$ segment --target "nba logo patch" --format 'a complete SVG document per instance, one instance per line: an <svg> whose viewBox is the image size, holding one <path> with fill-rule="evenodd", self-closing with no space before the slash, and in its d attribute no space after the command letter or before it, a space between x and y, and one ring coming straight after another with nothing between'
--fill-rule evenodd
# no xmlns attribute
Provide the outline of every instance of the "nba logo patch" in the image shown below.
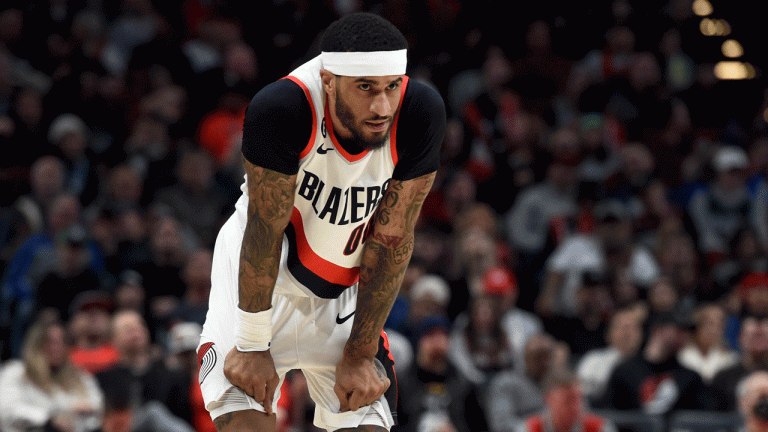
<svg viewBox="0 0 768 432"><path fill-rule="evenodd" d="M198 351L198 361L200 366L199 371L199 383L201 384L213 368L217 361L217 357L215 349L212 349L213 343L209 342L202 345Z"/></svg>

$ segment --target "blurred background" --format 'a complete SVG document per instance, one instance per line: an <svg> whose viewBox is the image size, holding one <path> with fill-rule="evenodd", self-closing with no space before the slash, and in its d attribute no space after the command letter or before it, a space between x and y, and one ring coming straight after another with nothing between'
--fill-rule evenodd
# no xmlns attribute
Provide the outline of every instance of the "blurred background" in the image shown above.
<svg viewBox="0 0 768 432"><path fill-rule="evenodd" d="M433 432L590 429L612 424L623 430L645 431L754 429L768 414L768 379L751 375L768 368L768 102L765 16L746 0L536 1L515 9L506 1L414 0L275 0L252 2L213 0L4 0L0 6L0 388L0 432L41 430L61 432L215 431L200 396L195 351L207 309L212 247L219 228L233 210L243 176L240 155L244 110L254 93L315 55L322 30L338 17L357 10L378 13L393 22L409 40L408 76L438 89L447 106L448 122L437 179L421 213L413 259L386 327L396 364L400 397L398 430ZM278 426L281 431L312 431L313 409L302 374L292 371L282 385Z"/></svg>

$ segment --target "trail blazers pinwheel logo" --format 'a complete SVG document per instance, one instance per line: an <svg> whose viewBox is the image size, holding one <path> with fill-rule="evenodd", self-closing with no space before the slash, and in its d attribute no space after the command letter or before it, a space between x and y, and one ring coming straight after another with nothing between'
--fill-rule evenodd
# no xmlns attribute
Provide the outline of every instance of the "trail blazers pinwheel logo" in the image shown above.
<svg viewBox="0 0 768 432"><path fill-rule="evenodd" d="M202 345L198 351L198 360L200 365L199 374L199 383L201 384L207 376L211 371L216 363L217 359L216 351L212 348L214 343L209 342Z"/></svg>

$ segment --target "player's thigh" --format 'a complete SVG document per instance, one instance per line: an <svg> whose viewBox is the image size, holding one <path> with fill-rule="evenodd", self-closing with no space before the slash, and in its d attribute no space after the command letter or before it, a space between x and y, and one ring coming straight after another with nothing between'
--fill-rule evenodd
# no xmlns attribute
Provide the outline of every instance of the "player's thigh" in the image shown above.
<svg viewBox="0 0 768 432"><path fill-rule="evenodd" d="M276 432L276 414L268 415L263 412L250 409L248 410L236 411L222 414L214 419L214 424L218 432Z"/></svg>

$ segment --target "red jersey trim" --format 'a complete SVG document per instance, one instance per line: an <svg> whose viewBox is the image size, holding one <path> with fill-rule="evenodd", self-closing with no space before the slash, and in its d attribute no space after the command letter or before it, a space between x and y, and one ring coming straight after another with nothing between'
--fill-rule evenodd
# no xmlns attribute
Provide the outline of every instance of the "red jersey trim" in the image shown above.
<svg viewBox="0 0 768 432"><path fill-rule="evenodd" d="M394 119L392 129L390 135L390 148L392 160L394 165L396 166L398 162L397 141L396 139L398 127L398 123L400 111L405 95L409 79L409 76L403 76L403 82L401 88L401 93L400 104L398 108L397 114Z"/></svg>
<svg viewBox="0 0 768 432"><path fill-rule="evenodd" d="M308 100L312 113L312 129L309 141L305 147L300 153L299 157L300 159L306 157L310 152L313 146L314 141L317 130L317 119L316 114L315 107L313 103L311 95L309 90L303 82L297 78L293 76L287 76L283 78L291 80L302 88Z"/></svg>
<svg viewBox="0 0 768 432"><path fill-rule="evenodd" d="M326 126L327 130L336 150L338 151L340 155L350 162L354 162L358 161L362 159L369 153L368 149L364 150L356 155L351 154L346 151L339 143L335 135L333 124L331 117L327 100L326 101L324 110L325 112Z"/></svg>
<svg viewBox="0 0 768 432"><path fill-rule="evenodd" d="M340 266L322 258L313 251L307 240L301 215L298 209L294 207L291 218L291 223L295 231L295 239L297 255L301 264L313 273L332 283L345 286L351 286L358 282L359 272L358 267L349 268Z"/></svg>

